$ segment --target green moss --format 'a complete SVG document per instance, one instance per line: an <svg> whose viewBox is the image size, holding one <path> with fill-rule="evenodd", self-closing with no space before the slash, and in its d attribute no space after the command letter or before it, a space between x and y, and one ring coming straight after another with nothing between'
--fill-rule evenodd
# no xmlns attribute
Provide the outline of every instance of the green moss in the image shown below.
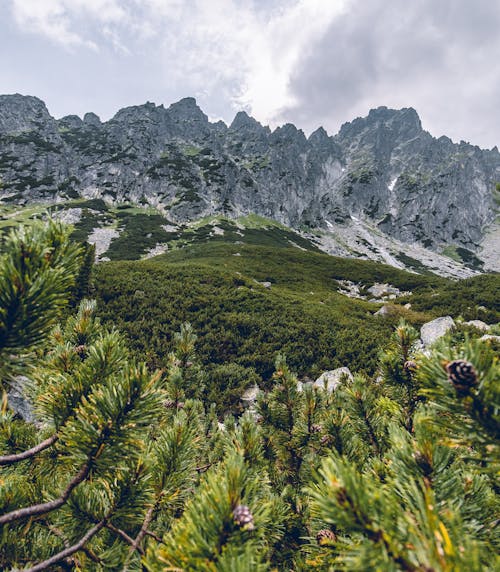
<svg viewBox="0 0 500 572"><path fill-rule="evenodd" d="M192 157L199 155L202 150L201 148L194 146L187 145L182 148L182 152L187 156Z"/></svg>

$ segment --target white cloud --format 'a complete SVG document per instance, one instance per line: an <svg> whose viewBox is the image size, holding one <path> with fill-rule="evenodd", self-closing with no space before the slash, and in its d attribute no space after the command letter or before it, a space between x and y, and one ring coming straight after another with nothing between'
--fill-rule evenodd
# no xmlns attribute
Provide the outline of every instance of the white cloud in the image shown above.
<svg viewBox="0 0 500 572"><path fill-rule="evenodd" d="M118 22L124 19L126 13L118 0L12 0L12 8L14 17L19 27L23 30L40 34L47 37L52 41L68 47L83 46L97 50L97 43L77 30L76 21L83 18L109 24Z"/></svg>
<svg viewBox="0 0 500 572"><path fill-rule="evenodd" d="M248 67L241 95L235 100L239 103L248 106L253 113L263 121L271 122L283 108L293 105L294 99L289 87L290 77L299 59L311 43L323 35L333 19L342 12L347 2L326 2L322 0L301 0L289 9L283 10L267 21L265 25L255 30L256 34L254 41L250 43L246 62Z"/></svg>
<svg viewBox="0 0 500 572"><path fill-rule="evenodd" d="M208 100L213 94L226 100L232 109L244 107L263 122L272 122L282 109L294 104L289 87L290 76L298 60L309 45L324 33L333 19L341 13L350 0L274 0L259 7L256 0L93 0L12 0L13 12L17 23L22 30L37 33L69 48L82 47L97 49L108 48L123 55L135 50L156 61L159 72L158 82L174 82L182 88L186 94L194 94Z"/></svg>

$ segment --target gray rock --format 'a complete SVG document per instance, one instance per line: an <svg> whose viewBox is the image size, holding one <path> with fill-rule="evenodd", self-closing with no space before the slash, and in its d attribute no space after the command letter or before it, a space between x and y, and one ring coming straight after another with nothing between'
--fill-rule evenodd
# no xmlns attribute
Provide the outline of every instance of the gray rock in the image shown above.
<svg viewBox="0 0 500 572"><path fill-rule="evenodd" d="M490 326L484 322L480 320L472 320L464 322L464 325L472 326L476 328L477 329L484 331L488 331L490 330Z"/></svg>
<svg viewBox="0 0 500 572"><path fill-rule="evenodd" d="M392 310L390 306L384 305L379 310L374 313L375 316L386 316L391 314L392 312Z"/></svg>
<svg viewBox="0 0 500 572"><path fill-rule="evenodd" d="M491 341L500 342L500 336L496 335L486 334L487 335L483 335L480 339L484 341Z"/></svg>
<svg viewBox="0 0 500 572"><path fill-rule="evenodd" d="M444 317L440 317L433 320L422 325L420 332L420 338L425 348L427 348L455 327L455 322L449 315Z"/></svg>
<svg viewBox="0 0 500 572"><path fill-rule="evenodd" d="M8 392L8 400L9 408L22 418L25 422L33 422L34 420L33 407L31 402L25 395L23 388L30 383L29 379L24 376L17 376L12 384L10 389Z"/></svg>
<svg viewBox="0 0 500 572"><path fill-rule="evenodd" d="M122 109L109 121L101 122L95 114L87 113L82 121L75 115L56 121L40 99L16 94L0 96L0 161L2 172L1 200L54 202L78 196L121 202L149 204L169 212L169 221L175 224L221 213L237 216L253 213L273 219L293 228L309 227L328 231L329 225L351 220L370 221L378 231L409 244L420 243L439 251L448 244L475 252L495 219L494 187L500 172L500 154L497 149L483 150L465 143L455 144L445 137L436 139L424 130L414 109L393 110L382 107L371 111L367 117L344 124L336 136L330 137L322 127L306 138L302 131L289 123L272 131L243 112L239 112L229 128L221 122L211 123L193 98L186 98L166 108L151 103Z"/></svg>
<svg viewBox="0 0 500 572"><path fill-rule="evenodd" d="M245 409L251 409L254 407L260 393L260 388L256 385L246 390L242 395L240 399L241 399L242 404Z"/></svg>
<svg viewBox="0 0 500 572"><path fill-rule="evenodd" d="M401 293L399 289L388 284L376 283L367 290L373 297L378 298L385 296L391 296L397 297Z"/></svg>
<svg viewBox="0 0 500 572"><path fill-rule="evenodd" d="M315 387L323 389L331 393L342 383L343 379L347 378L352 380L353 378L351 371L346 367L342 367L334 370L324 372L321 376L317 378L313 385Z"/></svg>

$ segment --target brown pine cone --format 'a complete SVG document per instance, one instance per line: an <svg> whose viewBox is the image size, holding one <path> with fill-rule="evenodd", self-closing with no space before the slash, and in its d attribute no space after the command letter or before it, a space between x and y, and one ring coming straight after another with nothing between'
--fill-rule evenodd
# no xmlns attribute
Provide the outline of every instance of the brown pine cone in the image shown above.
<svg viewBox="0 0 500 572"><path fill-rule="evenodd" d="M248 506L244 505L237 505L233 512L233 518L236 525L246 530L254 530L254 525L253 516Z"/></svg>
<svg viewBox="0 0 500 572"><path fill-rule="evenodd" d="M316 539L318 546L322 546L334 543L336 542L337 538L334 532L329 529L321 529L316 535Z"/></svg>
<svg viewBox="0 0 500 572"><path fill-rule="evenodd" d="M477 373L473 365L469 362L462 360L455 360L446 364L445 368L448 374L448 379L454 387L458 394L464 396L469 394L472 388L478 385L478 378Z"/></svg>
<svg viewBox="0 0 500 572"><path fill-rule="evenodd" d="M332 435L325 435L321 437L320 442L321 445L327 445L331 444L332 440L333 440L331 436Z"/></svg>
<svg viewBox="0 0 500 572"><path fill-rule="evenodd" d="M411 374L415 372L418 368L418 367L416 362L412 360L409 360L405 362L403 367L404 371Z"/></svg>
<svg viewBox="0 0 500 572"><path fill-rule="evenodd" d="M312 424L311 427L311 433L320 433L322 430L322 425L318 424Z"/></svg>

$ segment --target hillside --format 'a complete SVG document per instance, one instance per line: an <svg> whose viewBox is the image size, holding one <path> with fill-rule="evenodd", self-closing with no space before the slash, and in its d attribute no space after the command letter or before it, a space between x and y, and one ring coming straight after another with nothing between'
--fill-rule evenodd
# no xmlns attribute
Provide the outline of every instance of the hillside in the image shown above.
<svg viewBox="0 0 500 572"><path fill-rule="evenodd" d="M223 122L211 123L192 97L184 99L166 108L149 103L123 109L106 123L90 112L82 119L73 115L55 120L40 99L26 95L0 95L0 199L2 208L43 205L79 208L78 201L101 199L111 211L124 204L152 208L170 224L181 225L214 215L232 218L255 214L316 237L319 247L330 253L378 260L401 268L431 267L433 272L462 278L479 270L499 270L498 249L498 192L495 185L500 179L500 155L497 149L483 150L464 142L456 144L446 137L435 138L423 129L416 111L410 108L396 110L379 107L364 117L343 125L338 134L330 137L321 127L308 137L291 123L271 131L241 111L228 128ZM90 232L89 214L74 211L72 217L82 217ZM108 230L118 237L124 225L111 226Z"/></svg>
<svg viewBox="0 0 500 572"><path fill-rule="evenodd" d="M240 377L269 387L277 353L285 353L291 366L300 376L315 377L323 371L345 366L372 376L376 370L380 348L387 344L395 325L402 316L416 326L441 315L497 322L500 318L500 276L486 275L456 282L435 276L410 273L377 263L329 256L312 248L302 250L287 243L288 237L278 229L245 234L245 243L234 244L230 233L238 228L227 225L225 234L214 234L212 225L202 226L191 237L192 243L149 260L105 262L97 265L95 281L99 315L107 322L115 325L128 336L130 345L138 355L146 355L151 366L167 367L174 335L184 321L189 321L198 337L197 352L213 386L218 387L217 368L231 362L246 369L239 372ZM373 315L385 303L368 291L376 284L390 285L402 294L389 302L389 316ZM239 395L250 382L232 390Z"/></svg>

